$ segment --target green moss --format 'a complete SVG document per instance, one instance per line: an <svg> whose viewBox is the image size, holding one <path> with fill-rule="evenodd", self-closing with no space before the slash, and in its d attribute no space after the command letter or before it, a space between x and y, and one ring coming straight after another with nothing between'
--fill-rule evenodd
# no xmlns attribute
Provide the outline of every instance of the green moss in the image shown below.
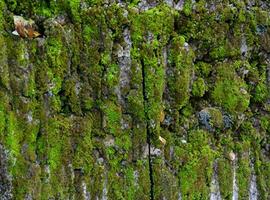
<svg viewBox="0 0 270 200"><path fill-rule="evenodd" d="M253 125L252 122L250 122L249 120L247 121L242 122L241 127L240 125L241 135L241 139L244 141L248 142L253 141L254 143L255 144L260 142L262 138L262 134L261 136L259 133Z"/></svg>
<svg viewBox="0 0 270 200"><path fill-rule="evenodd" d="M207 111L209 112L210 116L210 124L214 127L218 128L222 128L223 126L223 116L220 110L219 110L215 108L208 108Z"/></svg>
<svg viewBox="0 0 270 200"><path fill-rule="evenodd" d="M78 80L77 80L74 78L70 78L66 80L62 87L62 89L65 95L62 98L61 96L62 106L62 107L65 113L70 112L70 111L74 113L79 114L81 113L81 109L79 97L78 92L78 88L76 88L77 83L78 85Z"/></svg>
<svg viewBox="0 0 270 200"><path fill-rule="evenodd" d="M6 1L8 8L12 11L14 11L16 9L17 5L17 1L15 0L8 0ZM4 5L4 2L3 3Z"/></svg>
<svg viewBox="0 0 270 200"><path fill-rule="evenodd" d="M232 198L232 163L226 159L228 151L236 148L239 158L237 173L240 199L247 199L250 169L248 153L250 148L254 149L256 159L255 166L260 197L267 199L269 195L269 166L263 153L269 130L269 116L260 109L267 109L267 99L269 92L267 88L265 58L261 51L268 51L269 33L263 29L269 27L269 20L267 8L251 7L246 11L246 2L234 2L229 6L224 2L214 2L214 10L209 9L211 3L202 0L197 2L185 1L183 11L177 12L163 3L144 11L137 9L139 1L131 1L127 7L114 3L108 3L100 0L74 1L23 1L7 0L0 3L0 41L1 50L0 55L0 126L1 142L9 150L10 170L13 176L13 191L15 199L25 199L27 194L31 194L33 199L82 199L82 181L85 182L92 198L102 198L103 189L106 185L108 199L149 199L150 187L148 159L143 157L146 144L146 123L151 127L151 145L161 150L163 156L152 158L154 177L154 191L156 199L177 199L180 190L184 199L209 199L210 185L213 172L212 165L218 154L218 175L222 199ZM132 42L130 84L121 94L123 98L120 105L115 89L119 84L119 76L120 70L116 51L120 45L124 47L123 29L130 29ZM10 34L14 30L11 13L34 19L45 32L43 39L22 39ZM217 130L213 135L196 129L198 121L195 113L206 108L211 117L210 124ZM218 134L224 126L221 110L228 111L235 120L244 113L245 121L237 120L236 126L229 131L223 130L224 134ZM245 57L240 55L240 48L242 37L246 38L247 46L251 47ZM103 140L108 137L114 138L114 145L106 147ZM55 23L57 16L65 17L66 24ZM167 140L166 145L162 145L157 139L159 134ZM260 124L255 129L249 119L258 119ZM162 123L161 117L165 112L165 119ZM123 130L123 122L129 125ZM50 173L44 169L49 165ZM191 98L190 95L204 99ZM235 127L237 134L233 132Z"/></svg>
<svg viewBox="0 0 270 200"><path fill-rule="evenodd" d="M129 93L128 98L129 108L132 113L132 114L134 117L134 119L143 120L145 116L144 115L144 104L142 95L143 94L139 95L136 90L131 90Z"/></svg>
<svg viewBox="0 0 270 200"><path fill-rule="evenodd" d="M145 105L145 109L146 113L152 132L158 135L159 129L159 116L162 109L162 96L165 84L164 78L165 74L165 70L164 65L165 61L162 56L163 54L162 50L169 39L169 34L172 32L174 19L174 13L171 9L164 5L162 5L146 11L139 15L135 13L131 13L132 26L131 27L131 38L135 47L132 50L132 56L138 59L138 63L141 64L144 69L142 73L145 77L144 76L145 98L146 100ZM148 41L147 43L143 43L144 39ZM141 52L136 50L141 47ZM181 38L181 39L183 43L183 38Z"/></svg>
<svg viewBox="0 0 270 200"><path fill-rule="evenodd" d="M256 85L254 93L252 96L254 98L252 98L255 102L259 102L261 103L265 101L269 95L269 90L263 78L262 81L261 79L257 85Z"/></svg>
<svg viewBox="0 0 270 200"><path fill-rule="evenodd" d="M159 125L159 115L161 111L162 107L162 96L164 88L164 74L165 72L163 67L158 65L157 60L157 58L152 58L152 59L149 57L144 59L144 63L146 71L145 89L146 95L147 100L145 110L146 108L147 116L152 122L151 123L151 128L156 129L158 129ZM151 73L152 70L155 70L155 73Z"/></svg>
<svg viewBox="0 0 270 200"><path fill-rule="evenodd" d="M109 132L110 133L116 136L120 134L121 120L122 116L121 112L121 108L114 103L112 102L106 101L108 102L104 102L103 106L102 104L102 109L104 113L105 126Z"/></svg>
<svg viewBox="0 0 270 200"><path fill-rule="evenodd" d="M1 65L0 69L1 73L0 78L0 83L2 86L3 90L5 90L9 88L9 84L10 78L9 74L8 59L7 52L7 48L5 40L3 36L2 37L0 32L0 45L2 48L1 52L0 53L0 65Z"/></svg>
<svg viewBox="0 0 270 200"><path fill-rule="evenodd" d="M134 199L136 191L136 186L137 188L135 181L136 181L134 175L135 175L134 170L134 169L130 167L125 170L125 175L127 191L126 198L127 200L131 200Z"/></svg>
<svg viewBox="0 0 270 200"><path fill-rule="evenodd" d="M35 77L35 73L32 71L30 74L28 83L26 84L25 89L25 93L24 95L31 98L35 97L36 93Z"/></svg>
<svg viewBox="0 0 270 200"><path fill-rule="evenodd" d="M153 159L152 164L153 165L155 182L154 193L156 199L178 199L179 190L179 186L178 181L176 176L174 176L172 172L164 167L160 169L160 165L162 165L162 159L161 159L155 158L157 159Z"/></svg>
<svg viewBox="0 0 270 200"><path fill-rule="evenodd" d="M47 131L46 129L47 134L47 138L44 148L45 146L44 151L47 153L48 157L48 163L52 172L56 172L59 167L61 167L61 163L66 161L65 160L67 155L69 155L69 150L70 146L68 138L69 132L71 125L72 125L70 120L61 116L57 116L57 117L49 119L48 122Z"/></svg>
<svg viewBox="0 0 270 200"><path fill-rule="evenodd" d="M186 117L190 117L194 112L194 110L191 104L189 104L184 107L183 108L181 111L182 114Z"/></svg>
<svg viewBox="0 0 270 200"><path fill-rule="evenodd" d="M90 117L88 115L88 118L82 119L84 120L80 122L76 122L74 123L79 123L81 127L79 128L82 130L74 130L74 132L76 132L80 131L80 138L76 139L77 147L74 153L73 163L73 167L76 169L83 169L84 173L86 174L90 174L90 170L92 170L93 166L93 159L91 153L93 150L92 137L91 133L92 125L92 121Z"/></svg>
<svg viewBox="0 0 270 200"><path fill-rule="evenodd" d="M9 112L9 114L7 117L7 135L5 139L6 139L6 144L9 150L10 150L13 157L16 161L16 157L20 155L20 147L21 149L20 143L23 136L23 134L21 134L19 129L17 125L17 118L14 112Z"/></svg>
<svg viewBox="0 0 270 200"><path fill-rule="evenodd" d="M238 15L238 20L240 23L244 23L246 20L246 12L245 14L244 10L241 9Z"/></svg>
<svg viewBox="0 0 270 200"><path fill-rule="evenodd" d="M212 97L214 101L215 102L231 112L243 112L248 108L250 96L246 89L247 89L247 87L244 81L237 76L233 69L231 69L229 65L225 64L218 67L217 73L218 73L217 79L213 90L211 94Z"/></svg>
<svg viewBox="0 0 270 200"><path fill-rule="evenodd" d="M210 53L211 58L220 60L224 59L227 55L227 50L225 46L226 45L221 45L213 49Z"/></svg>
<svg viewBox="0 0 270 200"><path fill-rule="evenodd" d="M126 14L126 10L123 7L119 6L119 4L114 3L110 5L106 11L106 14L109 19L108 22L108 26L113 32L112 37L119 40L120 44L121 42L121 40L123 40L122 34L123 30L122 27L127 25L129 24L128 17Z"/></svg>
<svg viewBox="0 0 270 200"><path fill-rule="evenodd" d="M226 22L233 21L235 17L235 16L237 13L237 9L234 7L224 7L223 12L221 14L221 20L224 22L228 21Z"/></svg>
<svg viewBox="0 0 270 200"><path fill-rule="evenodd" d="M177 157L182 165L180 165L179 171L180 189L183 199L209 199L210 190L208 186L210 183L213 171L212 172L212 168L215 156L215 152L210 148L209 144L209 140L208 133L204 131L200 130L190 131L188 138L188 143L179 146L175 149Z"/></svg>
<svg viewBox="0 0 270 200"><path fill-rule="evenodd" d="M7 90L9 83L9 75L7 61L7 54L5 40L3 36L2 37L2 32L0 31L0 45L2 48L2 50L0 52L0 72L1 70L0 81L1 87L2 89L6 88ZM7 100L7 96L4 92L0 91L0 97L1 101L0 106L0 135L1 141L4 136L4 132L5 130L7 117L6 116L6 105L8 101ZM0 14L0 29L1 29L3 23L2 14ZM0 9L3 10L4 4L2 1L0 4Z"/></svg>
<svg viewBox="0 0 270 200"><path fill-rule="evenodd" d="M212 68L211 64L203 62L198 62L197 64L196 62L195 68L197 72L198 73L205 77L209 77L208 76L210 73L212 69Z"/></svg>
<svg viewBox="0 0 270 200"><path fill-rule="evenodd" d="M62 77L57 74L54 74L54 72L50 67L47 72L47 75L48 79L52 82L50 83L52 87L51 90L51 92L55 95L57 95L60 91L62 87Z"/></svg>
<svg viewBox="0 0 270 200"><path fill-rule="evenodd" d="M270 127L270 121L269 116L262 116L260 119L260 124L262 129L268 133L269 133Z"/></svg>
<svg viewBox="0 0 270 200"><path fill-rule="evenodd" d="M142 42L145 36L147 36L147 32L149 31L153 34L156 40L158 36L162 38L158 41L161 42L161 45L167 43L165 42L169 39L169 35L168 33L172 32L174 19L173 17L174 13L169 7L165 6L158 6L156 7L148 10L144 12L139 15L136 13L131 13L130 18L132 21L132 25L131 29L132 33L131 38L132 36L132 41L136 44L138 44L138 42Z"/></svg>
<svg viewBox="0 0 270 200"><path fill-rule="evenodd" d="M207 87L205 83L203 78L199 78L193 83L192 88L192 94L196 97L202 97L207 89Z"/></svg>
<svg viewBox="0 0 270 200"><path fill-rule="evenodd" d="M66 69L60 67L67 63L65 63L65 59L63 59L67 56L63 53L65 53L63 50L63 43L61 42L61 38L49 38L51 39L47 40L48 44L46 45L47 49L47 53L48 59L50 63L50 66L57 69L57 68L60 70ZM60 32L59 34L61 34Z"/></svg>
<svg viewBox="0 0 270 200"><path fill-rule="evenodd" d="M269 193L270 179L269 173L270 169L270 164L269 162L264 160L261 160L256 162L261 164L256 164L259 166L254 166L258 169L256 170L257 174L257 180L259 193L261 198L263 199L263 198L267 199L268 198L270 194Z"/></svg>
<svg viewBox="0 0 270 200"><path fill-rule="evenodd" d="M52 12L51 8L46 7L42 7L40 8L35 12L39 15L42 16L44 16L46 18L50 18L52 16Z"/></svg>
<svg viewBox="0 0 270 200"><path fill-rule="evenodd" d="M145 200L149 199L150 189L150 180L148 177L149 167L147 163L148 162L143 159L138 159L136 164L137 174L139 175L137 181L138 185L142 186L136 188L135 197L137 199L141 199Z"/></svg>
<svg viewBox="0 0 270 200"><path fill-rule="evenodd" d="M227 160L223 158L222 159L218 159L218 178L220 190L221 195L222 199L231 199L232 197L232 191L233 175L233 171L231 163Z"/></svg>
<svg viewBox="0 0 270 200"><path fill-rule="evenodd" d="M26 194L32 190L38 189L38 185L36 185L39 181L35 178L39 176L39 167L35 167L30 164L36 160L35 149L35 145L36 137L38 130L38 126L28 124L19 113L15 114L16 113L10 111L6 121L7 125L5 141L5 145L10 152L9 159L9 170L13 178L12 183L14 187L13 193L14 192L16 198L24 198ZM31 170L31 175L28 174L29 167ZM27 135L24 134L26 131ZM38 194L33 194L34 196Z"/></svg>
<svg viewBox="0 0 270 200"><path fill-rule="evenodd" d="M72 20L74 20L74 22L80 22L80 2L81 4L80 0L71 0L67 3L69 3L70 9L71 10Z"/></svg>
<svg viewBox="0 0 270 200"><path fill-rule="evenodd" d="M132 142L129 134L126 133L124 136L124 134L121 136L116 138L115 144L124 151L127 152L132 148ZM127 158L127 154L125 157Z"/></svg>
<svg viewBox="0 0 270 200"><path fill-rule="evenodd" d="M169 60L170 64L172 67L173 73L172 77L168 80L168 84L172 94L175 98L175 105L177 109L181 109L188 101L190 96L189 87L190 87L191 75L193 71L193 60L194 54L191 50L187 52L185 50L182 43L181 42L181 37L182 36L173 38L172 45L172 49L169 56Z"/></svg>
<svg viewBox="0 0 270 200"><path fill-rule="evenodd" d="M0 132L1 138L3 136L6 124L6 120L4 107L2 103L0 105Z"/></svg>
<svg viewBox="0 0 270 200"><path fill-rule="evenodd" d="M32 1L22 1L24 2L13 0L7 0L6 2L5 0L8 9L14 13L19 13L25 16L33 16L36 14L40 15L44 17L48 17L52 15L52 13L54 13L56 6L55 2L53 1L44 1L30 2ZM61 5L63 5L62 2L57 2L58 6Z"/></svg>
<svg viewBox="0 0 270 200"><path fill-rule="evenodd" d="M186 16L187 16L191 15L192 11L192 8L193 4L191 0L187 0L187 2L186 0L183 7L183 11Z"/></svg>
<svg viewBox="0 0 270 200"><path fill-rule="evenodd" d="M239 189L238 193L240 199L244 199L248 198L249 191L250 179L251 170L250 165L249 158L245 156L242 156L239 160L238 167L236 175L237 183L237 185ZM247 155L247 152L246 153Z"/></svg>
<svg viewBox="0 0 270 200"><path fill-rule="evenodd" d="M119 83L119 66L115 64L112 64L111 66L110 64L107 70L106 76L107 80L106 80L109 87L112 88Z"/></svg>

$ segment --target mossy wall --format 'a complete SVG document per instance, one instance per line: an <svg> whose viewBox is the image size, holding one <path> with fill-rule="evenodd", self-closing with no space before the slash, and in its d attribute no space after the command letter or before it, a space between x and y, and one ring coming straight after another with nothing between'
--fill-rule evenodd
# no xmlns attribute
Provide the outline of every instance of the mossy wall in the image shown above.
<svg viewBox="0 0 270 200"><path fill-rule="evenodd" d="M73 199L77 200L86 199L141 199L183 199L202 200L210 198L212 176L217 173L221 199L233 199L233 166L236 165L236 181L238 188L238 199L248 199L250 195L250 182L252 175L256 176L258 199L266 200L270 198L270 139L270 56L270 2L258 0L235 1L229 0L218 1L208 0L186 1L160 0L133 0L129 1L103 0L42 0L38 1L0 0L0 198L5 199ZM34 39L22 38L11 34L14 29L13 15L20 15L27 19L34 19L42 36ZM238 159L231 159L232 152Z"/></svg>

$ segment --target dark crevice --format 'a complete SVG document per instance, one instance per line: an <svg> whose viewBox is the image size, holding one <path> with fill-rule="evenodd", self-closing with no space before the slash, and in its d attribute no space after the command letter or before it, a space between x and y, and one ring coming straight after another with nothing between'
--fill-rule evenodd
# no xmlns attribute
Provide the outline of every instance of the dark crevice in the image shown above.
<svg viewBox="0 0 270 200"><path fill-rule="evenodd" d="M143 59L141 59L142 73L142 88L143 92L144 106L144 112L146 120L146 127L147 135L148 153L149 170L150 186L150 200L154 200L154 184L153 173L153 169L151 155L151 131L149 127L149 122L150 120L147 111L147 106L148 100L146 92L146 82L145 80L146 76L145 72L145 68L144 64Z"/></svg>

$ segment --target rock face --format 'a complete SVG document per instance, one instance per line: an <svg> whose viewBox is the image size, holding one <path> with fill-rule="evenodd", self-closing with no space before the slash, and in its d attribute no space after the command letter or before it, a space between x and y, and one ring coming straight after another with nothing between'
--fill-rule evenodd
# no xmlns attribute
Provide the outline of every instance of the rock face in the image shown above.
<svg viewBox="0 0 270 200"><path fill-rule="evenodd" d="M213 169L213 175L212 177L210 191L211 191L210 196L210 200L221 200L221 196L219 186L217 175L217 165L215 161Z"/></svg>
<svg viewBox="0 0 270 200"><path fill-rule="evenodd" d="M150 0L128 1L104 0L43 0L37 1L1 0L0 5L0 188L0 199L91 199L138 199L142 200L177 199L257 199L268 200L270 196L270 147L270 97L269 93L270 67L270 7L268 2L259 0L236 1ZM42 35L36 38L23 38L12 34L15 28L13 22L14 15L35 21L35 30Z"/></svg>
<svg viewBox="0 0 270 200"><path fill-rule="evenodd" d="M7 200L12 199L12 183L11 177L8 171L8 167L7 152L1 144L0 147L0 196L2 200Z"/></svg>

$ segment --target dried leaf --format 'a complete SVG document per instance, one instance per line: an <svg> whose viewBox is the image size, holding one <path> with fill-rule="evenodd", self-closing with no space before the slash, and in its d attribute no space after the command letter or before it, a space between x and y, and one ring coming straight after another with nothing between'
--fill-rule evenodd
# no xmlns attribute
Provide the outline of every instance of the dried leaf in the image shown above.
<svg viewBox="0 0 270 200"><path fill-rule="evenodd" d="M13 16L15 28L15 31L11 32L13 33L11 34L18 35L23 38L34 38L40 36L41 34L36 31L35 32L34 26L35 22L32 19L28 20L27 20L20 16L15 16L17 15Z"/></svg>
<svg viewBox="0 0 270 200"><path fill-rule="evenodd" d="M165 114L163 110L160 112L160 122L163 122L165 118Z"/></svg>
<svg viewBox="0 0 270 200"><path fill-rule="evenodd" d="M166 143L166 141L163 137L159 136L159 141L160 139L161 143L165 145Z"/></svg>

